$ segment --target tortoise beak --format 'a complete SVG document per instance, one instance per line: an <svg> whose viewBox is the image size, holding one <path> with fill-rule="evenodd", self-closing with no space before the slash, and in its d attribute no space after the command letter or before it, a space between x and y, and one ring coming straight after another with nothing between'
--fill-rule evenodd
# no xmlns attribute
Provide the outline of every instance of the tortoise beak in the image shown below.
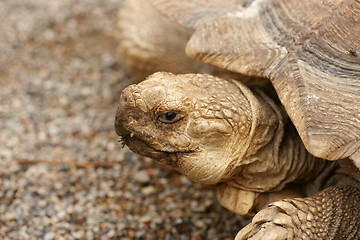
<svg viewBox="0 0 360 240"><path fill-rule="evenodd" d="M132 93L131 92L131 85L123 90L120 96L119 103L115 119L115 130L118 135L122 137L129 136L127 135L132 135L131 131L126 127L130 119L131 118L135 119L139 118L138 114L135 113L135 100Z"/></svg>

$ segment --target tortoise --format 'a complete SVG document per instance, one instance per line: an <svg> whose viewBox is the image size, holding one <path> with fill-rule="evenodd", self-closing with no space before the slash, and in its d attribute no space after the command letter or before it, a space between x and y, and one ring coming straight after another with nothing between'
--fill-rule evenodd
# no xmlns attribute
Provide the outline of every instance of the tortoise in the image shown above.
<svg viewBox="0 0 360 240"><path fill-rule="evenodd" d="M170 165L196 182L214 186L219 202L228 209L244 216L254 216L251 223L237 233L236 239L360 239L360 13L360 0L315 0L303 2L292 0L228 0L225 5L221 0L194 1L152 0L152 5L164 15L160 18L175 21L182 26L172 23L175 28L185 27L188 31L178 35L184 44L174 45L174 51L183 51L178 47L183 47L189 57L217 67L192 66L186 75L186 67L175 73L158 72L151 75L144 81L123 90L115 120L115 130L129 148L140 154ZM237 73L236 80L229 78L225 70ZM250 83L258 80L263 85L255 86ZM154 71L168 71L160 68Z"/></svg>

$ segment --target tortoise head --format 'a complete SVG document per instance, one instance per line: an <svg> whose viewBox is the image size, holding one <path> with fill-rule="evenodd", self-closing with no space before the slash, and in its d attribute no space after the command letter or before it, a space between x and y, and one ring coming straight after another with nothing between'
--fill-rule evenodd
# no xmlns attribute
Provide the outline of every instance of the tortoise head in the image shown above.
<svg viewBox="0 0 360 240"><path fill-rule="evenodd" d="M273 117L266 116L264 121L253 121L255 105L249 89L242 85L233 81L202 74L189 74L175 75L168 73L155 73L139 84L130 86L121 93L115 126L117 134L121 136L123 141L131 150L144 156L152 158L160 162L170 165L193 180L205 184L213 184L230 179L240 167L250 163L249 156L259 149L270 140L260 141L256 134L267 135L257 129L260 122L274 122ZM255 115L264 112L257 109ZM257 139L256 145L252 144L253 139Z"/></svg>
<svg viewBox="0 0 360 240"><path fill-rule="evenodd" d="M117 114L115 127L118 134L129 148L135 152L172 166L195 181L206 184L212 184L225 180L231 173L233 161L238 158L238 146L245 143L249 134L252 122L249 102L243 94L239 94L239 90L233 82L207 75L194 74L176 75L165 73L157 73L152 75L146 80L136 85L132 85L122 91Z"/></svg>

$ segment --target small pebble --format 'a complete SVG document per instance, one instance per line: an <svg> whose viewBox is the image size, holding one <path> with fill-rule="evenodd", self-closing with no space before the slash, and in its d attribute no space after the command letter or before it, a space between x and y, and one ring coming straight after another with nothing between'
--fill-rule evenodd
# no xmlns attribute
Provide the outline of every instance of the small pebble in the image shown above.
<svg viewBox="0 0 360 240"><path fill-rule="evenodd" d="M51 240L55 238L55 233L51 232L49 232L45 234L44 239L45 240Z"/></svg>
<svg viewBox="0 0 360 240"><path fill-rule="evenodd" d="M148 186L146 187L145 187L141 189L141 193L145 195L149 195L155 192L157 190L152 186Z"/></svg>
<svg viewBox="0 0 360 240"><path fill-rule="evenodd" d="M134 180L140 183L148 183L150 181L150 177L146 171L145 170L141 170L143 171L136 172L133 178L134 178Z"/></svg>

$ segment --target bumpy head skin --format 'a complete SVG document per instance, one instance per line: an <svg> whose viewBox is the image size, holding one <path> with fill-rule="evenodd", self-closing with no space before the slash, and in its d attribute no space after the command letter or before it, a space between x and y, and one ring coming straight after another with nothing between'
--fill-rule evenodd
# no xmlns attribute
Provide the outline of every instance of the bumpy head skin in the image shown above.
<svg viewBox="0 0 360 240"><path fill-rule="evenodd" d="M230 176L233 169L234 160L238 158L237 153L238 145L244 145L250 132L252 119L249 102L236 86L231 82L207 75L197 75L193 74L183 75L174 75L167 73L156 73L147 80L137 85L133 85L124 90L121 95L116 122L116 132L122 136L123 142L136 152L172 166L195 181L206 184L212 184L222 181Z"/></svg>

